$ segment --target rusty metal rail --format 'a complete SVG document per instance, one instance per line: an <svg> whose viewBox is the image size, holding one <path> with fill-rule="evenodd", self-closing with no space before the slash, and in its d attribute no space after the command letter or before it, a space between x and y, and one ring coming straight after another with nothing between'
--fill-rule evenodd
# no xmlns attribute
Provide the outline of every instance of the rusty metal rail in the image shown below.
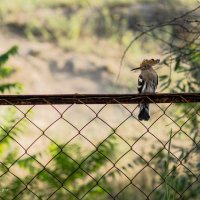
<svg viewBox="0 0 200 200"><path fill-rule="evenodd" d="M167 93L164 93L160 94L68 94L46 95L0 95L0 105L31 105L35 104L39 105L52 104L105 104L137 104L142 102L151 103L177 103L196 102L200 102L200 93L179 93L175 94Z"/></svg>

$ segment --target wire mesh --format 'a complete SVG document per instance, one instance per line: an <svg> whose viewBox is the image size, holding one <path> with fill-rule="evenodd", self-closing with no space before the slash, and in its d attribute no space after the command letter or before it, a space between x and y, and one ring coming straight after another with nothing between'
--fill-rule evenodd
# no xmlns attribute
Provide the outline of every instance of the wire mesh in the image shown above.
<svg viewBox="0 0 200 200"><path fill-rule="evenodd" d="M199 176L200 163L199 158L199 124L200 94L183 94L109 95L77 95L4 96L0 97L1 110L0 131L0 199L111 199L156 199L189 199L193 194L193 199L199 199L198 192L200 187ZM138 113L138 103L149 102L151 117L149 121L139 121L137 117Z"/></svg>

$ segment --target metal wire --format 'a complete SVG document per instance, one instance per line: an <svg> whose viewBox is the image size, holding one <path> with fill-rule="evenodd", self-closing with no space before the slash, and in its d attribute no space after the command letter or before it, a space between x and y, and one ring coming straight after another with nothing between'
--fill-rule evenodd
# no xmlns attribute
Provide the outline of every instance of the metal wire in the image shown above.
<svg viewBox="0 0 200 200"><path fill-rule="evenodd" d="M3 199L30 199L30 197L36 199L55 199L57 194L62 190L72 197L70 199L87 199L94 189L98 187L107 197L107 199L124 199L119 196L125 195L130 187L141 195L141 199L153 199L156 192L161 191L161 186L165 188L164 193L169 190L174 193L174 199L185 199L186 194L194 184L200 185L199 174L195 172L187 160L194 152L199 150L200 142L194 138L189 128L184 128L195 117L199 118L199 111L200 93L194 94L148 94L142 95L134 94L114 95L110 94L104 95L83 95L79 94L71 95L22 95L12 96L8 95L0 96L0 104L2 108L7 105L13 108L22 117L18 117L8 129L0 122L0 129L6 134L0 138L0 164L4 171L0 167L0 196ZM40 134L34 135L34 139L26 148L17 137L11 133L24 121L34 127ZM55 154L44 163L42 159L30 153L32 148L37 148L36 145L43 137L54 145L58 150ZM74 130L75 134L66 141L61 144L59 143L49 135L49 130L56 125L60 120L69 127ZM66 171L65 177L61 180L49 167L60 154L64 156L72 162L74 170L69 173ZM72 155L64 150L74 142L74 144L79 136L93 149L89 153L80 160L75 159ZM45 197L32 189L32 184L44 173L56 182L56 188L48 191ZM24 157L28 157L37 164L39 170L27 181L26 176L22 178L20 174L24 168L13 171L14 166L18 165ZM14 160L5 163L5 158L1 157L1 152L6 140L9 140L20 148L23 153L18 156L15 155ZM88 160L92 158L97 154L108 162L111 167L101 166L102 171L98 177L93 173L87 170L90 166L84 166ZM145 102L150 103L150 110L157 110L148 122L138 121L137 116L137 104ZM124 151L114 159L100 148L113 137L117 137L120 142L117 148L121 149ZM77 182L69 181L80 172L85 174L93 183L83 192L74 192L72 187L76 187ZM169 178L175 174L190 174L192 182L188 183L187 186L181 189ZM41 119L37 114L42 108L37 108L38 105L48 108L56 117L43 128L35 119L43 120L50 114L46 113ZM97 120L102 126L108 130L107 136L101 137L97 144L91 137L92 133L101 134L98 128L94 128L91 133L87 129L95 124ZM180 156L176 154L174 146L176 146L175 137L186 138L189 143L189 147L185 148L184 155ZM116 173L119 174L118 180L123 185L113 192L106 184L101 184L101 181L108 180L110 175L114 177ZM4 188L6 184L1 181L7 175L13 176L9 183L13 180L18 180L18 184L23 185L17 190L12 190L12 184L8 184L11 188ZM81 112L80 107L86 109L91 116L83 124L78 117L76 123L72 119L73 115L78 116ZM164 152L168 152L161 158L168 159L167 166L164 174L155 166L160 164L156 158ZM126 126L132 134L131 138L136 137L131 143L127 138L125 129L123 135L118 132L127 124L130 119L136 127L130 127ZM148 184L148 178L150 175L144 175L145 170L150 170L155 177L154 182L160 182L155 185ZM141 162L134 167L132 167L131 159L126 156L133 153ZM168 133L167 139L163 139L165 134L156 134L154 129L159 126ZM145 187L148 187L148 191L141 186L139 179L145 177L146 181ZM175 130L170 127L162 125L162 120L166 121L168 120ZM152 140L154 144L159 145L159 148L152 148L157 152L151 153ZM183 105L190 106L186 113L181 112ZM25 141L26 135L22 127L20 131ZM112 113L108 113L109 106L115 106ZM138 132L139 136L134 134L138 126L142 130ZM25 111L19 106L23 105L29 106ZM148 149L149 153L140 151L139 149ZM65 186L67 182L72 183L70 188ZM118 182L116 180L112 178L113 186ZM81 119L84 121L87 117L87 113ZM137 148L140 142L144 148ZM116 106L120 108L120 112L116 112ZM35 113L35 118L30 116L30 113ZM40 185L41 181L36 188L45 187ZM98 110L93 106L94 104L98 105ZM64 110L59 108L60 105L64 106ZM126 197L126 199L134 199L131 197ZM169 159L174 159L175 164ZM180 145L179 150L184 147ZM126 162L122 162L125 157ZM123 166L119 166L121 161ZM94 163L94 167L99 163ZM129 172L125 171L129 167ZM70 130L65 129L66 133ZM65 136L63 133L63 142ZM7 190L10 192L6 195ZM25 192L30 194L24 195ZM177 109L174 111L169 109ZM146 142L146 138L150 141ZM30 168L35 166L27 166ZM168 167L173 165L173 168ZM114 123L117 118L118 121Z"/></svg>

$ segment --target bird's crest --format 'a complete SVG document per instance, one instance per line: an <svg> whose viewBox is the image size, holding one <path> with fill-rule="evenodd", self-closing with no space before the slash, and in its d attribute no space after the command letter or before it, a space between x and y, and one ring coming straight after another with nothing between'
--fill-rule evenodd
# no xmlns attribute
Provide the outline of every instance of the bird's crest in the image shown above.
<svg viewBox="0 0 200 200"><path fill-rule="evenodd" d="M147 65L152 66L153 66L159 63L161 61L158 59L144 59L140 65L141 68Z"/></svg>
<svg viewBox="0 0 200 200"><path fill-rule="evenodd" d="M158 59L144 59L140 65L140 67L132 69L131 71L138 70L143 70L148 69L153 66L159 63L161 61Z"/></svg>

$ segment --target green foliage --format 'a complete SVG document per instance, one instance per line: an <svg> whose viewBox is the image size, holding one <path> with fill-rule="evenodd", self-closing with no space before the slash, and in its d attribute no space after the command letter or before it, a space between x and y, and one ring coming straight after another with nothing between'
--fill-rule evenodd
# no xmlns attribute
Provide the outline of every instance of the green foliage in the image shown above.
<svg viewBox="0 0 200 200"><path fill-rule="evenodd" d="M111 187L106 179L102 174L102 170L109 161L106 157L112 157L117 147L114 136L99 144L98 151L96 149L90 152L86 155L82 156L82 150L79 145L58 145L53 144L48 147L49 151L48 155L43 151L37 153L34 155L25 154L22 158L19 149L19 145L15 140L22 129L25 131L26 126L23 122L19 124L20 119L17 115L17 111L14 107L5 108L5 112L1 109L2 113L0 117L6 121L6 123L0 127L0 157L1 161L0 168L0 174L5 174L0 177L1 187L8 188L8 190L0 194L1 198L11 199L22 191L24 191L17 197L21 199L34 198L34 195L30 191L26 189L26 184L29 184L29 189L33 191L41 198L47 198L56 191L52 198L57 199L76 199L75 197L83 198L87 200L96 198L97 199L107 199L107 194L99 185L109 188ZM4 54L0 56L0 78L5 78L11 75L13 68L5 66L5 65L10 56L17 53L17 47L13 47ZM15 176L10 177L9 169L12 165L19 170L23 171L24 176L19 178ZM17 83L7 83L0 85L0 91L3 92L17 87ZM37 160L43 156L49 156L51 159L48 164L43 167ZM77 159L72 159L73 154ZM75 196L69 193L72 192Z"/></svg>
<svg viewBox="0 0 200 200"><path fill-rule="evenodd" d="M11 135L11 131L13 135L17 135L21 128L20 126L15 127L15 126L19 120L19 116L17 116L17 112L15 108L13 107L5 107L3 106L2 105L0 114L1 114L0 138L0 161L1 159L0 169L1 179L0 177L1 188L5 189L2 193L8 194L6 193L10 190L7 188L5 183L8 181L8 177L5 175L9 173L9 168L14 164L16 160L19 156L19 145L16 143ZM13 72L12 67L10 67L6 66L6 63L10 57L11 56L16 54L18 50L17 46L13 46L13 47L9 49L5 54L0 55L0 79L2 80L10 76ZM0 84L0 92L3 93L7 91L18 91L21 86L20 84L16 83L3 83L5 84ZM5 122L7 123L2 123Z"/></svg>
<svg viewBox="0 0 200 200"><path fill-rule="evenodd" d="M18 51L18 47L17 46L13 46L13 47L8 50L8 51L1 55L0 56L0 65L2 68L2 65L6 63L11 55L15 55Z"/></svg>
<svg viewBox="0 0 200 200"><path fill-rule="evenodd" d="M0 79L4 79L10 77L12 75L13 71L12 67L8 66L5 65L8 60L10 57L11 56L17 54L18 50L18 48L17 46L13 46L13 47L8 50L8 51L1 55L0 56ZM22 88L21 84L17 83L3 83L5 84L0 84L0 91L1 93L5 93L6 91L10 92L14 90L15 91L20 91L21 87Z"/></svg>
<svg viewBox="0 0 200 200"><path fill-rule="evenodd" d="M80 44L83 40L83 38L90 38L99 37L109 39L113 41L122 42L122 44L126 37L130 33L128 26L127 18L124 17L124 11L128 11L129 7L135 2L131 0L110 0L106 1L78 0L67 0L69 1L61 0L54 1L48 0L41 1L21 0L16 0L15 4L11 4L11 0L2 1L0 7L0 17L2 14L2 22L6 25L18 27L19 25L21 31L27 38L32 40L47 41L53 42L66 49L72 48ZM16 21L16 16L21 15L22 12L25 19L22 22ZM29 18L33 14L35 18ZM43 12L48 14L40 14Z"/></svg>
<svg viewBox="0 0 200 200"><path fill-rule="evenodd" d="M170 79L169 76L165 75L160 77L160 81L162 82L161 88L164 90L171 86L170 92L176 93L179 92L199 92L200 90L199 86L200 84L200 73L199 69L200 63L200 58L199 47L195 44L192 44L188 46L188 45L184 48L180 49L176 49L174 56L175 56L175 62L173 66L169 61L168 63L168 57L164 60L164 64L172 69L173 77L177 77L177 79L174 84L170 84L172 83L171 77Z"/></svg>
<svg viewBox="0 0 200 200"><path fill-rule="evenodd" d="M177 104L174 108L177 112L171 111L170 116L176 119L176 123L182 126L184 125L184 131L193 141L191 146L187 148L181 146L177 146L176 149L180 154L178 158L185 167L176 168L177 163L172 160L168 162L167 166L171 165L171 170L166 170L168 171L167 180L166 178L165 188L161 187L156 192L156 196L160 197L165 194L165 199L177 199L177 197L173 196L175 194L174 189L180 193L185 199L192 199L197 200L200 196L199 192L200 188L199 184L195 184L195 181L199 175L195 173L200 170L199 159L199 125L200 123L198 113L199 108L199 103L189 103L185 104ZM186 44L181 48L172 48L172 54L163 61L165 65L171 68L172 77L176 77L176 81L172 81L171 77L163 75L160 79L162 83L163 90L170 88L170 92L175 93L186 93L188 92L193 93L200 92L200 69L199 71L200 63L200 49L198 43L198 39L195 44L195 41ZM160 158L159 163L161 163L165 160ZM171 58L173 58L174 62L172 64ZM185 116L187 117L187 122L185 117ZM180 42L184 43L183 41Z"/></svg>
<svg viewBox="0 0 200 200"><path fill-rule="evenodd" d="M76 144L71 145L67 145L68 149L65 149L65 145L58 145L53 144L48 147L50 151L50 157L52 158L44 168L40 166L36 165L36 160L41 156L42 152L30 157L17 161L17 163L24 171L28 171L27 176L20 181L18 179L14 179L8 184L10 189L6 195L8 195L11 197L22 189L24 188L23 183L29 183L29 188L33 191L35 191L40 198L47 198L57 190L59 191L53 195L53 199L76 199L75 197L81 198L85 195L84 199L89 200L94 198L99 199L106 199L107 194L97 185L97 181L99 181L98 184L105 188L110 188L109 184L101 172L102 168L105 167L108 160L104 155L109 156L113 155L116 148L115 143L115 137L110 137L112 138L106 140L103 144L100 144L102 150L96 151L92 151L83 157L81 155L81 151L80 147ZM74 157L78 157L75 161L70 155L72 151ZM29 191L25 189L24 194L28 195ZM74 193L74 198L71 193Z"/></svg>

